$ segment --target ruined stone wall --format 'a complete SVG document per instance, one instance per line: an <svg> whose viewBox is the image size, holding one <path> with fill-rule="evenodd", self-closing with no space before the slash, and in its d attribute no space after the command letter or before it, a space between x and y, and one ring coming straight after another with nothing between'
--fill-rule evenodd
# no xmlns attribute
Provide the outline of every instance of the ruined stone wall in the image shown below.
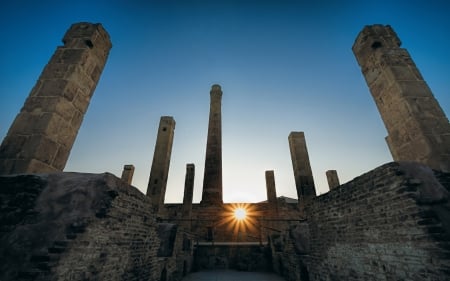
<svg viewBox="0 0 450 281"><path fill-rule="evenodd" d="M309 228L307 222L301 222L294 224L292 224L288 230L282 233L278 233L272 234L269 246L272 254L271 258L273 271L287 280L304 281L309 279L308 271L306 266L300 257L300 255L308 254L310 250L309 247Z"/></svg>
<svg viewBox="0 0 450 281"><path fill-rule="evenodd" d="M182 217L182 204L165 204L165 213L160 218L164 221L185 225L189 232L192 233L197 241L236 242L252 242L267 241L267 237L274 232L281 232L289 228L290 225L300 220L300 214L296 203L287 203L282 200L278 200L278 211L271 208L270 204L266 203L228 203L217 206L197 204L192 204L192 212L190 220ZM234 209L241 206L247 210L247 218L243 221L239 223L234 216Z"/></svg>
<svg viewBox="0 0 450 281"><path fill-rule="evenodd" d="M271 270L270 253L270 249L264 245L239 245L215 244L213 245L200 245L196 247L195 258L195 270L229 269L233 269L243 271L258 271L262 272Z"/></svg>
<svg viewBox="0 0 450 281"><path fill-rule="evenodd" d="M56 173L47 175L29 175L0 177L0 280L180 280L179 260L185 261L192 257L192 250L180 251L178 228L172 224L157 224L151 210L151 200L136 189L110 174L100 174Z"/></svg>
<svg viewBox="0 0 450 281"><path fill-rule="evenodd" d="M327 193L316 198L308 208L308 221L309 235L296 235L293 230L285 234L284 253L273 251L274 269L281 265L287 280L448 280L450 276L450 206L449 202L450 174L434 172L428 167L415 163L389 163L373 170ZM290 273L309 273L301 279L300 275ZM289 244L289 235L292 239L293 244ZM291 262L294 256L297 262Z"/></svg>

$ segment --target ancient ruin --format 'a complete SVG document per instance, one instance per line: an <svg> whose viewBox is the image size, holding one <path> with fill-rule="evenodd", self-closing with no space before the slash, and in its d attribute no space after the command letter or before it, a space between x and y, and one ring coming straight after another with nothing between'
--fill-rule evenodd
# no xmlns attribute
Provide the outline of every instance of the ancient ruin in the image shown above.
<svg viewBox="0 0 450 281"><path fill-rule="evenodd" d="M81 121L80 114L85 111L89 100L85 91L91 95L111 45L106 32L99 24L78 23L72 26L64 38L65 45L57 50L12 126L0 149L0 264L0 280L125 280L176 281L196 270L230 268L248 271L272 271L290 281L325 280L448 280L450 276L450 223L449 123L406 51L399 48L399 40L390 26L366 26L358 36L353 49L388 130L388 144L396 162L385 164L341 185L335 170L326 171L331 191L316 197L304 132L291 132L288 138L298 198L291 201L276 195L275 173L271 170L265 172L267 201L258 203L222 203L221 86L213 85L210 94L211 99L202 201L198 203L192 202L195 176L195 164L186 164L183 204L165 204L164 200L174 134L175 122L172 117L163 116L160 121L146 196L131 185L134 166L125 164L121 179L109 173L99 174L67 173L61 171L67 158L57 156L62 146L69 152ZM63 144L52 129L66 126L70 118L73 131ZM77 97L85 97L82 110L76 104ZM53 140L58 145L43 145L46 139ZM66 119L61 112L74 114ZM37 133L38 141L32 141Z"/></svg>
<svg viewBox="0 0 450 281"><path fill-rule="evenodd" d="M401 41L390 26L374 25L365 27L357 38L353 46L353 50L388 132L386 139L394 161L412 161L422 163L434 169L443 171L450 172L450 124L439 104L421 75L406 49L400 48Z"/></svg>
<svg viewBox="0 0 450 281"><path fill-rule="evenodd" d="M154 210L157 213L159 209L164 203L165 193L169 170L171 154L173 142L175 126L175 120L169 116L163 116L160 120L153 158L152 166L146 195L152 199Z"/></svg>
<svg viewBox="0 0 450 281"><path fill-rule="evenodd" d="M210 94L211 101L210 104L210 109L208 133L206 153L205 164L205 168L203 182L203 190L201 204L223 204L222 195L222 167L221 126L221 103L222 93L220 85L213 85Z"/></svg>
<svg viewBox="0 0 450 281"><path fill-rule="evenodd" d="M63 38L64 45L57 48L51 59L42 72L20 112L14 121L0 147L0 174L37 173L62 171L66 164L72 147L98 81L105 65L110 50L112 46L108 34L100 24L79 23L72 25Z"/></svg>
<svg viewBox="0 0 450 281"><path fill-rule="evenodd" d="M337 172L336 170L329 170L325 172L327 173L326 174L327 180L329 187L330 190L334 188L339 186L340 184Z"/></svg>
<svg viewBox="0 0 450 281"><path fill-rule="evenodd" d="M305 204L310 202L316 195L314 181L309 159L304 132L291 132L288 138L292 161L295 181L300 210L303 213L305 206Z"/></svg>

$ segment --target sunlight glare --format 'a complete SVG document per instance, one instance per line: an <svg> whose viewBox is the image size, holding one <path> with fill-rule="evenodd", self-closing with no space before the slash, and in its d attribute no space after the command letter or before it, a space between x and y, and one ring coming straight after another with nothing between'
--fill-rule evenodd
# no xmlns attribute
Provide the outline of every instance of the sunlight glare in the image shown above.
<svg viewBox="0 0 450 281"><path fill-rule="evenodd" d="M245 219L247 214L246 215L246 211L245 209L240 207L241 208L236 208L234 212L235 218L238 220L243 220Z"/></svg>

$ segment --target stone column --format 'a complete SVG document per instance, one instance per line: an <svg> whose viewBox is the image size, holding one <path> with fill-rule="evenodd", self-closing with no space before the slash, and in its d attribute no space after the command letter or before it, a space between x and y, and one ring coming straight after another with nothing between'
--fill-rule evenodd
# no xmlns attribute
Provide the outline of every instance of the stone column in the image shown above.
<svg viewBox="0 0 450 281"><path fill-rule="evenodd" d="M384 123L388 133L386 139L394 161L413 161L427 165L434 169L450 173L450 125L448 120L406 49L400 48L401 43L395 32L390 26L378 25L364 27L358 36L352 48Z"/></svg>
<svg viewBox="0 0 450 281"><path fill-rule="evenodd" d="M311 168L305 139L304 132L291 132L288 138L293 166L293 169L295 180L298 198L300 207L303 209L305 202L309 201L316 196L316 192Z"/></svg>
<svg viewBox="0 0 450 281"><path fill-rule="evenodd" d="M222 193L222 161L221 138L221 102L222 94L221 87L217 84L212 86L210 93L210 109L208 133L206 153L204 174L203 189L201 204L210 204L214 205L223 204Z"/></svg>
<svg viewBox="0 0 450 281"><path fill-rule="evenodd" d="M131 185L134 172L135 168L133 165L124 165L122 173L121 179L129 185Z"/></svg>
<svg viewBox="0 0 450 281"><path fill-rule="evenodd" d="M166 188L169 170L171 154L173 142L175 126L175 120L170 116L161 116L155 147L149 181L146 195L151 197L155 213L157 213L161 210L164 203Z"/></svg>
<svg viewBox="0 0 450 281"><path fill-rule="evenodd" d="M192 209L193 192L194 186L195 168L195 164L187 164L186 167L185 185L182 209L182 218L185 219L191 219Z"/></svg>
<svg viewBox="0 0 450 281"><path fill-rule="evenodd" d="M326 170L326 175L329 187L330 191L331 190L340 185L338 175L336 170L328 170L327 172Z"/></svg>
<svg viewBox="0 0 450 281"><path fill-rule="evenodd" d="M66 33L63 39L64 46L58 47L37 81L20 112L14 121L0 147L0 174L35 173L57 172L64 169L74 142L90 101L106 62L109 52L112 47L109 36L101 24L79 23L72 25Z"/></svg>
<svg viewBox="0 0 450 281"><path fill-rule="evenodd" d="M278 208L276 190L275 180L274 175L274 171L272 170L268 170L270 171L265 171L266 186L267 194L267 199L269 206L270 210L273 211L273 212L275 216L278 212Z"/></svg>

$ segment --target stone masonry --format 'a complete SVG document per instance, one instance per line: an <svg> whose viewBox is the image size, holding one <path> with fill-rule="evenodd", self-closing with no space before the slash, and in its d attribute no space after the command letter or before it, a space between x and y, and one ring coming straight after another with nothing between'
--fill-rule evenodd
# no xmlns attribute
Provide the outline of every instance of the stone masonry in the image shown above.
<svg viewBox="0 0 450 281"><path fill-rule="evenodd" d="M425 164L437 170L450 172L450 123L410 56L407 50L400 47L401 43L399 38L390 26L372 25L364 28L357 37L352 48L388 132L387 142L392 155L395 161L414 161Z"/></svg>
<svg viewBox="0 0 450 281"><path fill-rule="evenodd" d="M21 110L14 121L0 147L0 174L35 173L62 171L66 164L73 144L107 59L111 45L108 33L104 29L101 24L92 24L83 22L72 25L63 38L64 45L57 48L49 62L44 69Z"/></svg>
<svg viewBox="0 0 450 281"><path fill-rule="evenodd" d="M194 187L195 169L195 165L193 164L187 164L186 167L185 185L184 190L183 204L182 211L182 218L185 219L189 220L191 219L192 211L192 207L193 193Z"/></svg>
<svg viewBox="0 0 450 281"><path fill-rule="evenodd" d="M221 105L222 91L219 85L216 84L212 86L210 93L210 110L208 132L206 153L204 175L202 199L201 204L223 204L222 193L222 149L221 145L222 141L221 124Z"/></svg>
<svg viewBox="0 0 450 281"><path fill-rule="evenodd" d="M170 163L170 160L173 142L175 126L175 120L169 116L161 116L154 153L148 186L146 194L152 199L154 211L157 212L164 203L165 195Z"/></svg>
<svg viewBox="0 0 450 281"><path fill-rule="evenodd" d="M288 138L293 168L296 187L300 208L304 208L304 205L312 200L316 195L315 186L309 159L304 132L291 132Z"/></svg>
<svg viewBox="0 0 450 281"><path fill-rule="evenodd" d="M265 171L266 186L267 196L267 201L274 213L278 213L277 199L276 192L276 187L275 182L274 171L272 170L268 170L270 171Z"/></svg>
<svg viewBox="0 0 450 281"><path fill-rule="evenodd" d="M88 174L59 172L0 176L0 280L11 281L77 280L178 281L193 270L234 268L245 271L274 271L289 281L328 280L380 280L446 281L450 279L450 173L445 171L440 152L445 152L446 146L429 151L418 145L418 155L428 157L384 164L340 186L336 173L329 173L334 182L328 193L316 196L304 132L292 132L288 137L299 203L277 197L273 171L266 171L267 202L253 203L222 203L221 120L221 87L213 84L211 91L211 103L202 200L200 204L192 202L195 168L193 164L187 164L183 204L163 204L168 173L175 123L172 117L162 117L156 142L147 196L131 185L131 170L125 169L121 179L109 174ZM406 77L417 70L408 63L408 68L382 62L379 72L363 68L366 79L376 84L390 74L400 75L406 79L389 80L392 87L406 87L412 91L389 93L389 104L381 105L383 120L395 119L394 113L407 107L411 116L403 122L413 121L430 126L431 136L408 125L395 127L416 134L428 145L434 141L445 140L446 133L439 135L443 125L431 107L426 116L413 108L433 104L428 96L420 106L411 102L408 93L421 92L424 81L419 81L415 89ZM354 47L358 60L396 58L398 39L389 27L373 26L364 28ZM61 52L73 42L95 49L99 42L82 34L94 34L102 26L77 24L70 29L81 37L68 37ZM390 149L401 156L415 140L412 136L403 145ZM236 219L235 208L246 208L246 219ZM28 148L29 144L15 141L15 152ZM389 146L396 145L396 135L389 129ZM385 55L383 48L393 45ZM425 117L439 120L429 123ZM401 56L407 61L410 56Z"/></svg>
<svg viewBox="0 0 450 281"><path fill-rule="evenodd" d="M309 207L307 235L296 235L295 225L284 236L284 243L279 247L280 251L274 251L273 258L274 270L289 280L304 281L300 274L308 272L309 280L440 280L449 280L450 274L450 196L450 173L443 173L432 170L427 166L412 162L396 162L386 164L358 177L351 181L315 198Z"/></svg>
<svg viewBox="0 0 450 281"><path fill-rule="evenodd" d="M135 169L136 168L132 165L124 165L121 177L122 180L128 184L131 185Z"/></svg>
<svg viewBox="0 0 450 281"><path fill-rule="evenodd" d="M151 200L134 187L128 185L120 179L110 174L53 173L34 175L0 176L0 253L0 280L33 280L37 281L58 280L142 280L159 281L162 275L166 275L168 280L179 280L182 275L183 263L187 265L186 271L190 271L189 267L192 263L192 247L182 248L179 244L191 237L176 233L176 225L157 223L151 207Z"/></svg>
<svg viewBox="0 0 450 281"><path fill-rule="evenodd" d="M337 172L336 170L329 170L325 172L327 173L326 174L327 180L329 187L330 190L334 188L335 188L340 185L340 184Z"/></svg>

